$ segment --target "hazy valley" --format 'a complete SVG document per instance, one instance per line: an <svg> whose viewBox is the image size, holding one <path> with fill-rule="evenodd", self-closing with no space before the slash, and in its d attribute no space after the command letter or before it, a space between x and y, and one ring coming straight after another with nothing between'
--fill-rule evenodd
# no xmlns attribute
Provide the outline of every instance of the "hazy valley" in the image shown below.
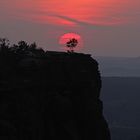
<svg viewBox="0 0 140 140"><path fill-rule="evenodd" d="M112 138L112 140L139 140L140 138L140 78L126 77L127 78L117 77L103 77L102 80L102 92L101 97L103 101L104 105L104 112L105 116L108 121L110 127Z"/></svg>
<svg viewBox="0 0 140 140"><path fill-rule="evenodd" d="M102 76L106 76L113 77L111 76L128 77L140 77L140 57L94 57L98 60L100 69L101 71Z"/></svg>

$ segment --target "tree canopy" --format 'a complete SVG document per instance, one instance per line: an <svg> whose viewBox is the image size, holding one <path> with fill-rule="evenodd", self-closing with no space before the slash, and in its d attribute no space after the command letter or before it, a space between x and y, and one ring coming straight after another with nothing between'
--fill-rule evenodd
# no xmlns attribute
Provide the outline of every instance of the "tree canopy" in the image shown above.
<svg viewBox="0 0 140 140"><path fill-rule="evenodd" d="M78 45L78 40L74 38L70 39L66 44L66 45L70 50L70 52L73 52L75 47Z"/></svg>
<svg viewBox="0 0 140 140"><path fill-rule="evenodd" d="M15 54L25 56L29 55L27 56L37 56L45 54L45 52L42 48L38 48L35 42L34 42L30 44L29 44L25 41L20 41L16 44L13 44L11 45L9 40L6 38L0 38L0 53L1 55L5 54L6 55L11 54Z"/></svg>

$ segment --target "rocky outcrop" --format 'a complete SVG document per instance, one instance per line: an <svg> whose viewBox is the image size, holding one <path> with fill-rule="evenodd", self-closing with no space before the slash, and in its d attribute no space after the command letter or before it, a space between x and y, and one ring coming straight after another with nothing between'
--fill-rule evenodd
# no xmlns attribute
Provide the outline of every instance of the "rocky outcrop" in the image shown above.
<svg viewBox="0 0 140 140"><path fill-rule="evenodd" d="M0 139L13 140L55 140L59 139L64 140L110 140L110 135L109 131L108 126L103 116L103 107L102 103L99 98L100 97L101 81L100 74L98 70L98 64L90 55L73 53L69 53L47 52L45 56L41 57L28 57L12 59L6 58L1 58L0 63L1 67L0 72L0 115Z"/></svg>

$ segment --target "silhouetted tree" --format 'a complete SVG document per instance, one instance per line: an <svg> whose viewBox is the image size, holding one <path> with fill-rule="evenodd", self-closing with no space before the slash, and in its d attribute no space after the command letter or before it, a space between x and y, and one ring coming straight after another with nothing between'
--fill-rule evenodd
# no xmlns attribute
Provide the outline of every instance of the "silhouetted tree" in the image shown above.
<svg viewBox="0 0 140 140"><path fill-rule="evenodd" d="M29 45L29 50L32 50L30 51L37 49L37 46L35 42Z"/></svg>
<svg viewBox="0 0 140 140"><path fill-rule="evenodd" d="M23 41L19 41L18 44L14 44L11 48L11 51L18 54L26 54L24 53L28 50L29 46L27 43L28 42Z"/></svg>
<svg viewBox="0 0 140 140"><path fill-rule="evenodd" d="M37 48L37 46L35 42L30 44L28 44L28 43L24 41L20 41L16 44L14 44L10 46L10 43L8 39L4 38L0 38L0 52L1 56L8 56L8 57L10 56L15 57L16 54L16 56L22 58L20 57L33 56L40 56L38 57L45 55L45 51L41 48Z"/></svg>
<svg viewBox="0 0 140 140"><path fill-rule="evenodd" d="M0 38L0 51L1 53L5 53L9 51L10 43L8 39L6 38Z"/></svg>
<svg viewBox="0 0 140 140"><path fill-rule="evenodd" d="M66 44L66 45L69 49L70 47L70 52L71 52L75 51L73 50L78 44L78 40L74 38L70 39Z"/></svg>

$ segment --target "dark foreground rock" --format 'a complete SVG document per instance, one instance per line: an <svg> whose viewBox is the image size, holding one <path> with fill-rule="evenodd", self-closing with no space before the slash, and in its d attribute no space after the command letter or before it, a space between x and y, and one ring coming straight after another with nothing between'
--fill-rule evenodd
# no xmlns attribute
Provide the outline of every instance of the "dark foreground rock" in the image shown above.
<svg viewBox="0 0 140 140"><path fill-rule="evenodd" d="M98 63L89 55L73 53L69 53L47 52L45 56L41 57L24 57L19 58L15 56L9 57L1 57L0 62L1 67L0 72L0 139L3 140L71 140L110 140L110 135L109 131L108 126L104 118L102 113L103 109L102 103L99 98L100 95L101 83L100 75L98 69Z"/></svg>

